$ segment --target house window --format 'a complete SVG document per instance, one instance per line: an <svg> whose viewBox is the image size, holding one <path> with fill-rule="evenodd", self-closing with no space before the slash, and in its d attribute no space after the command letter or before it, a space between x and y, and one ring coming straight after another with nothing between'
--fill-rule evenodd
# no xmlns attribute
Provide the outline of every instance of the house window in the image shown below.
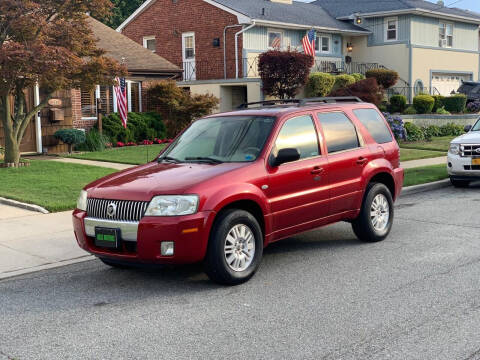
<svg viewBox="0 0 480 360"><path fill-rule="evenodd" d="M283 34L281 31L269 30L268 33L268 48L273 49L278 49L282 47L283 41Z"/></svg>
<svg viewBox="0 0 480 360"><path fill-rule="evenodd" d="M398 18L394 17L395 18L389 18L385 19L385 41L396 41L398 38Z"/></svg>
<svg viewBox="0 0 480 360"><path fill-rule="evenodd" d="M100 85L100 98L102 106L102 111L107 114L114 112L113 87L111 86L106 86L102 85L101 87Z"/></svg>
<svg viewBox="0 0 480 360"><path fill-rule="evenodd" d="M440 23L439 32L439 45L440 47L451 48L453 45L453 24L449 23Z"/></svg>
<svg viewBox="0 0 480 360"><path fill-rule="evenodd" d="M187 35L185 36L184 37L184 59L186 60L195 58L195 44L194 35Z"/></svg>
<svg viewBox="0 0 480 360"><path fill-rule="evenodd" d="M143 46L153 52L156 52L156 40L155 36L148 36L143 38Z"/></svg>
<svg viewBox="0 0 480 360"><path fill-rule="evenodd" d="M87 119L92 118L96 118L97 116L96 101L96 90L83 90L82 88L81 93L81 110L82 118Z"/></svg>
<svg viewBox="0 0 480 360"><path fill-rule="evenodd" d="M317 35L317 38L315 44L315 48L316 52L326 53L330 53L331 51L331 39L329 36L321 35Z"/></svg>

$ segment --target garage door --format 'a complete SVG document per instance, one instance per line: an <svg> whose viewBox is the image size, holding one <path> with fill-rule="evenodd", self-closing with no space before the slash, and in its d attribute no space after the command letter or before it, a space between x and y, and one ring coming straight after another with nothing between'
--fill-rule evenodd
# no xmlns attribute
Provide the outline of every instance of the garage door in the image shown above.
<svg viewBox="0 0 480 360"><path fill-rule="evenodd" d="M471 74L462 74L454 73L456 74L442 73L432 73L432 94L438 94L438 92L442 95L446 96L452 94L452 91L457 91L461 85L462 81L471 81ZM434 89L438 89L437 93Z"/></svg>

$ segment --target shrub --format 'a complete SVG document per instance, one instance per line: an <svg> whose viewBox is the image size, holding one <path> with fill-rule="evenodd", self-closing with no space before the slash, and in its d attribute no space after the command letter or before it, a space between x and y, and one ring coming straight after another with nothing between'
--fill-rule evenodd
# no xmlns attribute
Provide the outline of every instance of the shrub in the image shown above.
<svg viewBox="0 0 480 360"><path fill-rule="evenodd" d="M464 134L464 127L453 123L449 123L449 124L441 126L440 129L440 136L458 136Z"/></svg>
<svg viewBox="0 0 480 360"><path fill-rule="evenodd" d="M414 97L413 101L413 105L418 114L422 114L431 113L434 105L435 101L433 97L429 95L418 95Z"/></svg>
<svg viewBox="0 0 480 360"><path fill-rule="evenodd" d="M368 70L366 73L366 78L375 78L379 86L381 86L385 89L387 89L395 85L399 78L399 74L395 71L386 69L371 69L373 70Z"/></svg>
<svg viewBox="0 0 480 360"><path fill-rule="evenodd" d="M467 106L467 110L472 113L476 113L480 112L480 100L476 100L472 102L469 102Z"/></svg>
<svg viewBox="0 0 480 360"><path fill-rule="evenodd" d="M334 91L339 89L346 88L351 85L357 82L354 76L343 74L335 76L335 83L334 83L332 91Z"/></svg>
<svg viewBox="0 0 480 360"><path fill-rule="evenodd" d="M350 75L355 78L356 81L364 80L366 77L362 74L358 73L354 73Z"/></svg>
<svg viewBox="0 0 480 360"><path fill-rule="evenodd" d="M389 113L384 113L384 115L394 135L397 140L401 140L399 139L405 140L407 139L406 135L405 124L402 118L398 116L393 116Z"/></svg>
<svg viewBox="0 0 480 360"><path fill-rule="evenodd" d="M374 77L369 79L361 80L350 86L346 88L337 90L332 92L329 96L356 96L366 102L372 103L378 106L380 105L383 99L383 95L382 90L378 85Z"/></svg>
<svg viewBox="0 0 480 360"><path fill-rule="evenodd" d="M406 122L405 124L406 136L408 141L420 141L425 140L425 135L421 128L416 125L415 124L410 122Z"/></svg>
<svg viewBox="0 0 480 360"><path fill-rule="evenodd" d="M85 132L81 130L75 129L62 129L55 132L54 137L62 141L63 142L68 145L68 151L71 155L74 144L75 145L80 144L85 142L86 138Z"/></svg>
<svg viewBox="0 0 480 360"><path fill-rule="evenodd" d="M452 113L461 113L465 111L467 99L466 95L462 94L457 94L449 97L445 97L443 101L446 110Z"/></svg>
<svg viewBox="0 0 480 360"><path fill-rule="evenodd" d="M446 111L444 107L441 107L437 109L435 113L437 114L444 115L448 115L451 113L447 111Z"/></svg>
<svg viewBox="0 0 480 360"><path fill-rule="evenodd" d="M123 142L121 143L136 142L134 143L140 142L146 139L152 140L155 138L164 138L166 135L165 126L160 115L156 113L129 113L128 115L127 130L123 126L121 120L118 114L114 113L107 116L103 119L103 128L104 134L110 138L113 143Z"/></svg>
<svg viewBox="0 0 480 360"><path fill-rule="evenodd" d="M401 113L402 112L406 109L407 105L407 98L403 95L393 95L390 99L390 111L393 112L397 112Z"/></svg>
<svg viewBox="0 0 480 360"><path fill-rule="evenodd" d="M81 151L103 151L107 148L110 143L110 138L104 134L100 134L95 127L86 133L86 138L85 142L75 147L76 150Z"/></svg>
<svg viewBox="0 0 480 360"><path fill-rule="evenodd" d="M284 51L272 50L261 54L259 57L259 63L258 67L263 86L263 92L268 95L281 99L287 99L294 98L300 90L307 82L313 62L313 57L296 51Z"/></svg>
<svg viewBox="0 0 480 360"><path fill-rule="evenodd" d="M330 74L317 72L310 75L305 88L305 93L307 97L323 97L329 94L332 90L333 86L335 82L335 77Z"/></svg>
<svg viewBox="0 0 480 360"><path fill-rule="evenodd" d="M413 115L417 114L417 112L413 106L408 106L404 111L403 113L407 115Z"/></svg>
<svg viewBox="0 0 480 360"><path fill-rule="evenodd" d="M387 113L388 111L388 104L387 104L384 102L382 102L382 103L378 105L378 109L383 113Z"/></svg>
<svg viewBox="0 0 480 360"><path fill-rule="evenodd" d="M432 139L430 138L434 137L438 137L441 136L441 130L439 126L435 125L430 125L430 126L423 128L424 133L426 138Z"/></svg>
<svg viewBox="0 0 480 360"><path fill-rule="evenodd" d="M432 112L434 112L436 113L438 109L444 107L444 101L445 97L441 95L434 95L431 97L433 97L435 101L434 106L432 110Z"/></svg>

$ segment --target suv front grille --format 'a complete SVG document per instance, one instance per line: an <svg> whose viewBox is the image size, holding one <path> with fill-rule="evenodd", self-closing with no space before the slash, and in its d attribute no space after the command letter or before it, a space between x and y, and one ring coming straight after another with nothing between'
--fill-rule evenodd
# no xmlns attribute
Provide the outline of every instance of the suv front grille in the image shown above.
<svg viewBox="0 0 480 360"><path fill-rule="evenodd" d="M87 201L87 213L88 217L99 219L123 221L138 222L141 220L145 213L148 206L149 202L139 201L111 200L88 198ZM108 210L109 205L113 205L116 209L113 215L108 215Z"/></svg>
<svg viewBox="0 0 480 360"><path fill-rule="evenodd" d="M461 145L461 151L462 157L471 157L480 156L480 144L469 144L467 145Z"/></svg>

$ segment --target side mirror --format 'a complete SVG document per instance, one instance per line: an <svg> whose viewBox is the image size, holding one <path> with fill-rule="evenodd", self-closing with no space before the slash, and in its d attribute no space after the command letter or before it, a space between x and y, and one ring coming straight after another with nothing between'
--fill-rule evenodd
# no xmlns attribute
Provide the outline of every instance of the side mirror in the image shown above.
<svg viewBox="0 0 480 360"><path fill-rule="evenodd" d="M472 129L472 125L467 125L464 127L464 131L466 132L468 132Z"/></svg>
<svg viewBox="0 0 480 360"><path fill-rule="evenodd" d="M277 167L285 163L296 161L300 159L300 154L297 149L293 148L287 148L279 150L278 155L273 160L271 165L274 167Z"/></svg>

